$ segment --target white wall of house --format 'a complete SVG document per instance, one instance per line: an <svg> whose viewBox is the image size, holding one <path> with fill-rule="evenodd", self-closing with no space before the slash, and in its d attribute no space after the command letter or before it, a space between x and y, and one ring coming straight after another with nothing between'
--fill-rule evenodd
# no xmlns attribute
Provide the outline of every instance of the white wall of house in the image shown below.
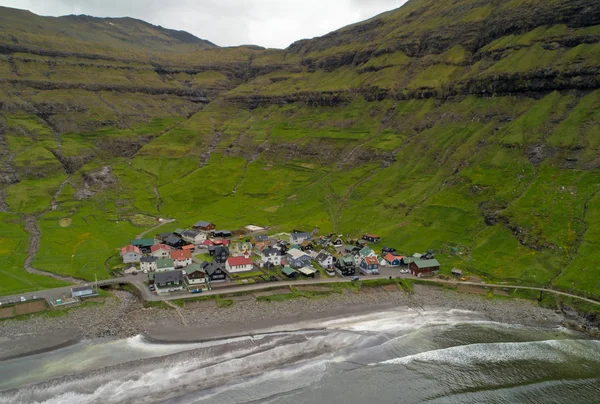
<svg viewBox="0 0 600 404"><path fill-rule="evenodd" d="M141 269L142 271L146 270L150 272L158 270L157 269L157 263L155 262L141 262Z"/></svg>
<svg viewBox="0 0 600 404"><path fill-rule="evenodd" d="M160 249L150 254L153 256L159 258L169 258L170 254L170 251L168 250Z"/></svg>
<svg viewBox="0 0 600 404"><path fill-rule="evenodd" d="M162 272L173 271L175 269L172 265L171 267L161 268L157 268L156 272Z"/></svg>
<svg viewBox="0 0 600 404"><path fill-rule="evenodd" d="M185 236L183 238L186 242L191 243L197 245L203 243L207 238L206 234L202 232L198 232L200 233L195 237L191 237Z"/></svg>
<svg viewBox="0 0 600 404"><path fill-rule="evenodd" d="M182 261L176 260L174 260L174 264L175 268L183 268L188 266L192 264L192 260L190 257L189 259L181 260Z"/></svg>
<svg viewBox="0 0 600 404"><path fill-rule="evenodd" d="M180 286L170 286L162 288L161 287L157 287L156 290L158 294L160 294L172 292L179 291L183 290L183 285L178 285Z"/></svg>
<svg viewBox="0 0 600 404"><path fill-rule="evenodd" d="M187 278L187 281L189 285L201 285L206 283L206 279L204 278L195 279L191 279Z"/></svg>
<svg viewBox="0 0 600 404"><path fill-rule="evenodd" d="M122 256L123 262L126 263L139 263L142 257L142 255L138 253L134 252L128 252Z"/></svg>
<svg viewBox="0 0 600 404"><path fill-rule="evenodd" d="M252 271L253 267L253 266L254 265L250 264L239 266L230 266L228 262L226 264L226 270L231 273L235 273L246 272Z"/></svg>
<svg viewBox="0 0 600 404"><path fill-rule="evenodd" d="M282 256L279 254L272 254L268 256L262 255L261 259L264 264L270 263L274 265L281 265Z"/></svg>
<svg viewBox="0 0 600 404"><path fill-rule="evenodd" d="M321 267L325 268L333 266L333 257L329 255L326 259L319 261L319 265L321 265Z"/></svg>

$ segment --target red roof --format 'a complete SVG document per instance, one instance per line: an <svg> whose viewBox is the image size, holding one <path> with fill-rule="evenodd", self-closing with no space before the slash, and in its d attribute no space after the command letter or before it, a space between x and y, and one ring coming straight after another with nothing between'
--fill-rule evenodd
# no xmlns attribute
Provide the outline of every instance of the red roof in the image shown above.
<svg viewBox="0 0 600 404"><path fill-rule="evenodd" d="M170 255L171 259L179 261L183 261L191 258L191 251L189 250L174 250L170 252Z"/></svg>
<svg viewBox="0 0 600 404"><path fill-rule="evenodd" d="M158 244L151 247L151 252L153 253L157 251L162 249L168 251L172 250L171 249L170 247L164 244Z"/></svg>
<svg viewBox="0 0 600 404"><path fill-rule="evenodd" d="M367 265L374 265L379 264L377 257L367 256L369 257L365 257L364 259Z"/></svg>
<svg viewBox="0 0 600 404"><path fill-rule="evenodd" d="M363 236L367 237L372 238L380 238L379 236L371 234L366 234Z"/></svg>
<svg viewBox="0 0 600 404"><path fill-rule="evenodd" d="M123 255L130 252L134 252L140 254L141 254L141 251L139 247L131 245L129 245L127 246L122 248L121 251L121 255Z"/></svg>
<svg viewBox="0 0 600 404"><path fill-rule="evenodd" d="M206 239L202 244L206 246L214 246L214 244L212 240Z"/></svg>
<svg viewBox="0 0 600 404"><path fill-rule="evenodd" d="M403 258L403 257L392 255L394 254L389 253L385 256L385 260L390 263L397 259L399 260Z"/></svg>
<svg viewBox="0 0 600 404"><path fill-rule="evenodd" d="M213 245L218 246L216 245L227 246L230 244L230 240L223 239L219 239L217 240L212 240L213 244Z"/></svg>
<svg viewBox="0 0 600 404"><path fill-rule="evenodd" d="M195 246L191 244L187 245L186 245L181 248L184 250L191 250L195 248Z"/></svg>
<svg viewBox="0 0 600 404"><path fill-rule="evenodd" d="M227 263L228 263L230 267L244 266L253 264L250 258L244 257L231 257L227 259Z"/></svg>

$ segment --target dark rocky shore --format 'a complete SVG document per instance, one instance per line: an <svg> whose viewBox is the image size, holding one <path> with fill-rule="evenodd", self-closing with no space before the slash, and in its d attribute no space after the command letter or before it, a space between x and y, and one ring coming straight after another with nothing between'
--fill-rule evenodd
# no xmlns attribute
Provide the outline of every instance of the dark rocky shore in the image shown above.
<svg viewBox="0 0 600 404"><path fill-rule="evenodd" d="M303 321L380 311L389 308L405 307L409 310L446 309L460 309L481 313L487 320L510 324L545 327L558 327L565 321L564 316L551 310L537 307L534 302L515 299L498 299L490 300L478 295L463 294L427 286L416 285L413 294L381 288L364 288L358 293L348 290L317 299L302 298L279 302L269 302L257 301L255 294L233 297L234 305L219 308L214 300L188 302L183 309L146 307L134 296L125 291L113 291L114 297L108 298L102 305L75 309L60 317L35 316L26 320L3 320L0 329L0 359L34 353L55 348L82 339L105 338L123 338L141 334L164 341L187 341L219 338L239 334L248 334L254 330L278 327Z"/></svg>

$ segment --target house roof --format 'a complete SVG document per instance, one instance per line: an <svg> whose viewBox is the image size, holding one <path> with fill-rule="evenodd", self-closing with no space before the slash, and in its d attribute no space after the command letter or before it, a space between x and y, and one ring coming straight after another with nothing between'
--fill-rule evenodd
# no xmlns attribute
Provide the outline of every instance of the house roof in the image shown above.
<svg viewBox="0 0 600 404"><path fill-rule="evenodd" d="M192 226L197 227L202 227L200 228L212 226L213 224L209 222L205 221L198 221Z"/></svg>
<svg viewBox="0 0 600 404"><path fill-rule="evenodd" d="M153 253L157 251L162 249L163 250L170 251L171 249L172 248L164 244L156 244L158 245L153 245L151 248L151 252Z"/></svg>
<svg viewBox="0 0 600 404"><path fill-rule="evenodd" d="M181 261L186 260L191 258L191 251L189 250L172 250L170 253L170 257L174 260Z"/></svg>
<svg viewBox="0 0 600 404"><path fill-rule="evenodd" d="M265 248L262 252L263 255L266 256L273 255L271 254L278 255L282 255L280 250L275 248L271 248Z"/></svg>
<svg viewBox="0 0 600 404"><path fill-rule="evenodd" d="M304 256L311 258L307 255L307 254L300 250L296 249L292 249L287 252L287 254L293 259L299 259Z"/></svg>
<svg viewBox="0 0 600 404"><path fill-rule="evenodd" d="M172 234L164 240L168 244L175 244L181 241L182 239L179 237L173 234Z"/></svg>
<svg viewBox="0 0 600 404"><path fill-rule="evenodd" d="M141 239L137 239L131 240L131 244L135 246L142 247L149 247L153 245L154 243L154 239L152 238L143 238Z"/></svg>
<svg viewBox="0 0 600 404"><path fill-rule="evenodd" d="M384 257L386 261L391 263L392 262L395 260L400 260L405 257L397 256L396 256L390 253L389 253Z"/></svg>
<svg viewBox="0 0 600 404"><path fill-rule="evenodd" d="M375 265L379 264L377 257L369 256L365 257L363 259L367 265Z"/></svg>
<svg viewBox="0 0 600 404"><path fill-rule="evenodd" d="M157 267L160 269L172 267L174 266L174 262L172 259L168 258L162 258L157 261Z"/></svg>
<svg viewBox="0 0 600 404"><path fill-rule="evenodd" d="M148 263L157 262L158 260L158 258L156 257L149 256L147 257L142 257L141 260L142 263Z"/></svg>
<svg viewBox="0 0 600 404"><path fill-rule="evenodd" d="M294 273L298 272L296 271L292 268L288 266L286 266L282 269L282 273L288 276L293 274Z"/></svg>
<svg viewBox="0 0 600 404"><path fill-rule="evenodd" d="M213 262L208 265L205 268L207 274L211 275L216 271L220 269L220 270L224 271L224 268L222 264L218 264L218 263Z"/></svg>
<svg viewBox="0 0 600 404"><path fill-rule="evenodd" d="M250 258L242 257L231 257L227 259L227 262L230 267L241 266L252 265L253 264Z"/></svg>
<svg viewBox="0 0 600 404"><path fill-rule="evenodd" d="M131 252L134 252L141 255L141 251L139 247L133 245L129 245L127 246L122 248L121 251L121 255L124 255Z"/></svg>
<svg viewBox="0 0 600 404"><path fill-rule="evenodd" d="M268 238L269 237L265 234L257 234L259 235L255 235L254 238L257 242L262 242L267 240Z"/></svg>
<svg viewBox="0 0 600 404"><path fill-rule="evenodd" d="M440 266L439 262L435 259L432 259L428 260L421 260L415 261L415 263L419 269L423 268L438 267Z"/></svg>
<svg viewBox="0 0 600 404"><path fill-rule="evenodd" d="M307 239L307 238L311 238L311 233L305 232L295 232L291 234L291 238L292 240L296 240L300 238Z"/></svg>
<svg viewBox="0 0 600 404"><path fill-rule="evenodd" d="M173 233L178 235L182 235L183 234L185 230L180 228L177 228Z"/></svg>
<svg viewBox="0 0 600 404"><path fill-rule="evenodd" d="M192 230L186 230L182 232L181 235L185 237L194 238L200 234L198 231Z"/></svg>
<svg viewBox="0 0 600 404"><path fill-rule="evenodd" d="M419 261L419 259L412 257L405 257L402 259L405 264L410 264L410 263Z"/></svg>
<svg viewBox="0 0 600 404"><path fill-rule="evenodd" d="M201 264L197 264L195 263L189 266L185 269L187 274L190 275L196 272L206 273L205 266L204 268Z"/></svg>
<svg viewBox="0 0 600 404"><path fill-rule="evenodd" d="M155 283L160 284L160 283L175 282L179 282L183 281L183 274L181 270L175 270L177 271L157 272L155 275Z"/></svg>
<svg viewBox="0 0 600 404"><path fill-rule="evenodd" d="M351 255L347 255L340 259L340 260L344 262L345 263L354 263L354 257Z"/></svg>
<svg viewBox="0 0 600 404"><path fill-rule="evenodd" d="M360 253L361 256L368 256L373 254L374 252L371 248L367 247L365 247L361 249L359 253Z"/></svg>
<svg viewBox="0 0 600 404"><path fill-rule="evenodd" d="M375 238L380 238L379 236L372 234L364 234L364 237Z"/></svg>
<svg viewBox="0 0 600 404"><path fill-rule="evenodd" d="M317 272L317 270L311 267L301 267L303 268L299 268L297 271L307 276L311 275Z"/></svg>
<svg viewBox="0 0 600 404"><path fill-rule="evenodd" d="M80 292L84 291L93 290L93 286L92 285L89 285L85 286L75 287L71 288L72 293L73 292Z"/></svg>
<svg viewBox="0 0 600 404"><path fill-rule="evenodd" d="M190 251L196 248L195 247L195 246L191 244L187 245L185 245L181 248L184 250L190 250Z"/></svg>
<svg viewBox="0 0 600 404"><path fill-rule="evenodd" d="M331 257L331 256L332 255L325 251L322 251L317 255L316 260L321 262Z"/></svg>

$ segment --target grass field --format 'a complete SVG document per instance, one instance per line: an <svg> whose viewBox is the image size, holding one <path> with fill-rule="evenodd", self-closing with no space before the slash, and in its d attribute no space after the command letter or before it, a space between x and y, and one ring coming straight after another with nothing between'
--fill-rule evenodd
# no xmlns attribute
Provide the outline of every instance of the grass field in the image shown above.
<svg viewBox="0 0 600 404"><path fill-rule="evenodd" d="M100 29L94 41L82 41L75 27L16 11L2 21L0 32L11 43L64 52L53 57L21 52L0 56L0 88L1 92L0 139L2 150L0 209L13 213L2 213L0 261L7 280L0 284L0 295L61 284L45 278L27 274L21 267L25 259L27 235L23 230L24 214L35 218L41 231L40 249L32 265L44 270L85 279L107 278L118 265L117 250L153 224L156 216L177 219L160 231L187 228L199 219L212 220L221 228L235 229L251 223L283 231L299 229L356 236L370 231L403 253L436 249L444 274L454 266L486 279L553 287L600 295L598 197L600 157L600 92L596 73L600 48L592 39L600 34L599 26L578 26L561 21L481 41L484 28L505 23L497 17L517 13L535 21L528 3L549 14L563 5L562 1L515 1L482 5L472 0L460 0L449 4L427 0L381 15L374 27L355 25L319 39L298 44L286 51L245 47L201 49L183 44L164 33L148 27L161 41L140 42L136 30L128 43ZM96 181L95 173L110 166L110 178ZM429 38L420 46L413 50L408 38Z"/></svg>

